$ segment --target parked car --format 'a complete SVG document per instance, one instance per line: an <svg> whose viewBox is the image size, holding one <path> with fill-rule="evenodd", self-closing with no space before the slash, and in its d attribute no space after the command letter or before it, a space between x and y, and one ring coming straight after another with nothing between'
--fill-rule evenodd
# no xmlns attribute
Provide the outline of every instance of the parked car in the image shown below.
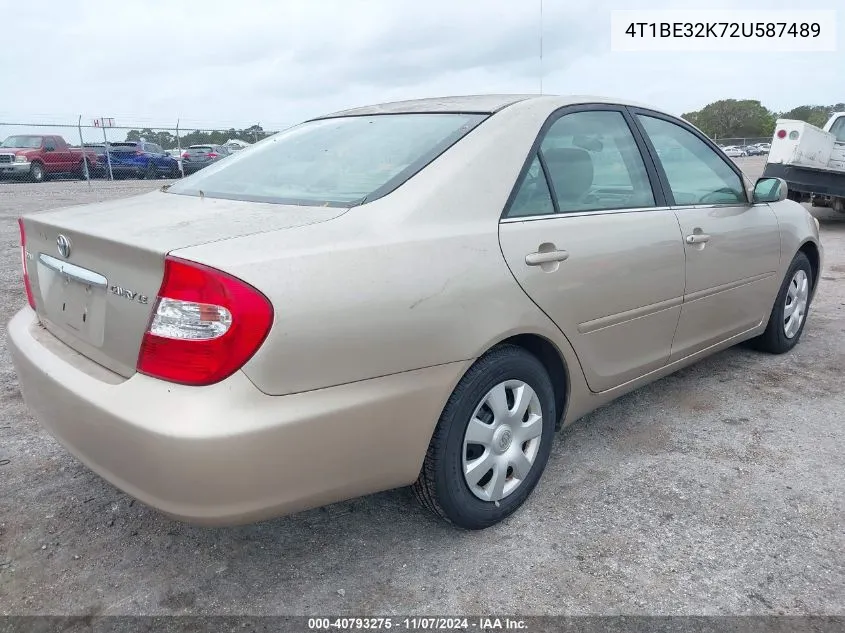
<svg viewBox="0 0 845 633"><path fill-rule="evenodd" d="M748 145L741 148L747 156L755 156L765 154L757 145Z"/></svg>
<svg viewBox="0 0 845 633"><path fill-rule="evenodd" d="M768 154L769 153L771 148L771 144L769 143L760 143L758 144L757 145L758 149L764 154Z"/></svg>
<svg viewBox="0 0 845 633"><path fill-rule="evenodd" d="M225 146L219 145L192 145L183 152L181 157L184 171L186 175L193 173L230 155L231 153Z"/></svg>
<svg viewBox="0 0 845 633"><path fill-rule="evenodd" d="M528 498L546 466L557 430L621 395L745 340L767 353L788 353L800 340L824 261L817 223L802 205L786 199L785 182L772 177L747 186L741 170L701 132L684 120L656 110L602 98L494 95L409 101L359 108L309 120L191 177L142 196L26 215L19 221L27 305L8 323L7 338L25 402L38 420L85 464L126 492L172 516L200 523L231 525L410 484L425 507L462 528L487 528L513 513ZM686 149L670 167L653 150Z"/></svg>
<svg viewBox="0 0 845 633"><path fill-rule="evenodd" d="M96 161L93 167L91 174L92 177L109 177L108 167L107 145L104 143L86 143L84 147L96 153Z"/></svg>
<svg viewBox="0 0 845 633"><path fill-rule="evenodd" d="M88 161L90 167L96 163L96 153L88 149L71 148L62 137L57 135L17 135L6 138L0 145L0 175L6 175L26 177L35 182L40 182L57 175L84 177L85 169L84 161Z"/></svg>
<svg viewBox="0 0 845 633"><path fill-rule="evenodd" d="M728 157L732 158L743 157L747 155L745 151L741 148L736 146L724 146L723 151Z"/></svg>
<svg viewBox="0 0 845 633"><path fill-rule="evenodd" d="M177 160L168 154L158 144L142 141L128 141L109 143L112 171L115 177L121 177L132 176L147 179L154 179L160 177L179 177L179 164Z"/></svg>

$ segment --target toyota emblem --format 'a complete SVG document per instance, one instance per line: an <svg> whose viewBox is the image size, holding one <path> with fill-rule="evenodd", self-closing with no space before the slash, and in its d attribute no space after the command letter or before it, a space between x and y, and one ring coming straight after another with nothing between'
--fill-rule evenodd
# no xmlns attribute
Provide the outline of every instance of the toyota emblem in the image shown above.
<svg viewBox="0 0 845 633"><path fill-rule="evenodd" d="M71 250L71 242L66 236L59 234L56 241L58 251L61 256L66 259L70 256Z"/></svg>

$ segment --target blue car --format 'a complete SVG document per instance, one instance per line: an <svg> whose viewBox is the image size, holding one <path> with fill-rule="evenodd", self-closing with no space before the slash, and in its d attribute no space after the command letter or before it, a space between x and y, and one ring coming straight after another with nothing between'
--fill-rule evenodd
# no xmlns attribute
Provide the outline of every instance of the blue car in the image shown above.
<svg viewBox="0 0 845 633"><path fill-rule="evenodd" d="M109 154L112 172L115 178L132 176L144 179L153 179L161 177L175 178L180 176L179 164L177 160L168 154L157 144L144 141L128 142L114 142L109 144Z"/></svg>

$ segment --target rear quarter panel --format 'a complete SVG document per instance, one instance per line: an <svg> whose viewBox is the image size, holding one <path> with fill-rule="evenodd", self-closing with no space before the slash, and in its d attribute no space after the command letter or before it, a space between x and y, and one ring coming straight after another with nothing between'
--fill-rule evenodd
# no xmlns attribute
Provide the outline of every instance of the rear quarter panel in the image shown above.
<svg viewBox="0 0 845 633"><path fill-rule="evenodd" d="M531 302L514 280L502 256L498 240L498 219L531 145L550 109L540 100L528 106L512 106L493 116L431 165L385 198L357 207L333 221L289 231L278 231L184 249L174 254L229 271L267 293L275 308L275 324L263 346L243 370L264 393L279 395L320 388L477 357L495 343L514 334L534 333L549 339L563 354L576 390L584 378L571 347L556 326Z"/></svg>

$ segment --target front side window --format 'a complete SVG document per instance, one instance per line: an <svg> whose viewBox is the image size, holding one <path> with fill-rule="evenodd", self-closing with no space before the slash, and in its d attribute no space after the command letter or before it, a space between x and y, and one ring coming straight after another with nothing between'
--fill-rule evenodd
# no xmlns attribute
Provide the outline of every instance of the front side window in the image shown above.
<svg viewBox="0 0 845 633"><path fill-rule="evenodd" d="M696 135L679 125L659 118L643 115L637 115L647 135L657 151L658 159L663 167L676 205L715 204L735 204L748 202L742 179L716 151Z"/></svg>
<svg viewBox="0 0 845 633"><path fill-rule="evenodd" d="M308 205L354 206L388 191L416 173L482 121L488 115L449 113L413 113L331 118L306 122L258 143L250 152L239 153L226 161L220 161L171 186L170 193L210 197Z"/></svg>
<svg viewBox="0 0 845 633"><path fill-rule="evenodd" d="M655 203L650 181L639 149L622 112L597 110L572 113L562 116L551 126L541 144L540 150L544 158L551 182L551 188L560 213L630 208L653 207Z"/></svg>

